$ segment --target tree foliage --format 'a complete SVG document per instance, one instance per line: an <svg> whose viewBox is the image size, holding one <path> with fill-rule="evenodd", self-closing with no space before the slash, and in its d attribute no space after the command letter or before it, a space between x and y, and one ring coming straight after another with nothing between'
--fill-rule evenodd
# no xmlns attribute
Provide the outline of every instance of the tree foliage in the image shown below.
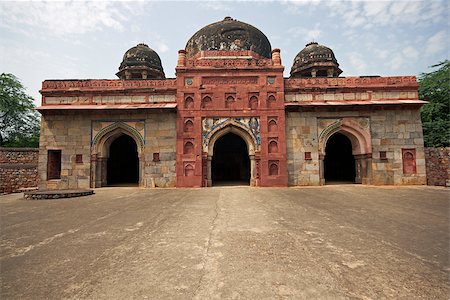
<svg viewBox="0 0 450 300"><path fill-rule="evenodd" d="M432 66L431 68L438 68L433 71L428 73L422 73L419 77L419 98L430 102L422 107L421 115L423 126L425 147L434 147L449 146L450 142L450 63L449 59Z"/></svg>
<svg viewBox="0 0 450 300"><path fill-rule="evenodd" d="M32 97L26 94L25 89L17 77L12 74L2 73L0 76L0 146L5 147L37 147L39 144L39 114L33 109L35 108Z"/></svg>

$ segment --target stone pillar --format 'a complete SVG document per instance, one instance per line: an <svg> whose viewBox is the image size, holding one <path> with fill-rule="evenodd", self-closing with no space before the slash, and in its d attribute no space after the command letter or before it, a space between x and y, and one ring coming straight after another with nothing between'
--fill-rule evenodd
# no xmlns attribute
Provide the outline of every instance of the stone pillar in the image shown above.
<svg viewBox="0 0 450 300"><path fill-rule="evenodd" d="M209 155L208 154L206 162L207 164L206 170L207 168L207 186L210 187L212 186L212 169L211 171L212 163L212 156Z"/></svg>
<svg viewBox="0 0 450 300"><path fill-rule="evenodd" d="M319 184L321 185L325 185L324 169L324 163L325 155L321 154L319 154Z"/></svg>
<svg viewBox="0 0 450 300"><path fill-rule="evenodd" d="M106 186L107 184L107 162L108 158L106 157L99 157L97 161L97 169L99 173L100 174L97 174L98 178L96 181L96 186L98 181L98 186L95 187L99 187Z"/></svg>
<svg viewBox="0 0 450 300"><path fill-rule="evenodd" d="M138 172L139 176L138 180L139 184L139 187L144 187L145 185L144 180L144 176L145 160L145 156L142 152L139 156L139 164L138 168L139 168Z"/></svg>
<svg viewBox="0 0 450 300"><path fill-rule="evenodd" d="M97 164L97 154L92 154L91 157L90 175L90 186L91 188L95 188L96 186L96 182Z"/></svg>
<svg viewBox="0 0 450 300"><path fill-rule="evenodd" d="M355 179L355 183L370 184L371 182L371 175L372 167L371 169L372 161L372 156L369 152L369 154L363 154L355 155L355 175L356 173Z"/></svg>
<svg viewBox="0 0 450 300"><path fill-rule="evenodd" d="M327 72L327 77L333 77L334 73L334 70L332 69L328 69Z"/></svg>
<svg viewBox="0 0 450 300"><path fill-rule="evenodd" d="M272 50L272 57L273 65L276 66L281 66L281 62L280 49L276 48Z"/></svg>
<svg viewBox="0 0 450 300"><path fill-rule="evenodd" d="M355 177L354 182L358 184L362 183L362 178L363 168L364 168L362 163L363 157L362 159L361 155L356 155L354 156L355 160Z"/></svg>
<svg viewBox="0 0 450 300"><path fill-rule="evenodd" d="M142 79L147 79L148 77L148 73L145 69L143 72L142 70Z"/></svg>
<svg viewBox="0 0 450 300"><path fill-rule="evenodd" d="M316 69L312 69L311 72L311 77L315 78L316 76L317 70Z"/></svg>
<svg viewBox="0 0 450 300"><path fill-rule="evenodd" d="M186 65L186 51L184 50L179 50L178 52L178 56L177 67L185 67Z"/></svg>
<svg viewBox="0 0 450 300"><path fill-rule="evenodd" d="M255 156L253 155L249 155L250 163L250 186L256 186L256 180L255 176L256 172Z"/></svg>
<svg viewBox="0 0 450 300"><path fill-rule="evenodd" d="M125 79L131 79L131 72L127 70L125 72Z"/></svg>

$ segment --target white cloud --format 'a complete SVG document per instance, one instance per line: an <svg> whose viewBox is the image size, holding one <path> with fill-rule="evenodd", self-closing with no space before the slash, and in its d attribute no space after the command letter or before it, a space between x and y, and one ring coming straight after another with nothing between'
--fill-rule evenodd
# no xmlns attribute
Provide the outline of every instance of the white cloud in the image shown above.
<svg viewBox="0 0 450 300"><path fill-rule="evenodd" d="M402 52L405 57L409 59L414 60L414 61L418 59L419 55L419 51L418 51L414 48L411 46L406 46L408 47L404 48Z"/></svg>
<svg viewBox="0 0 450 300"><path fill-rule="evenodd" d="M293 27L289 29L287 31L290 37L295 39L299 38L303 41L305 42L309 42L315 40L316 40L321 36L322 32L318 27L321 25L317 24L316 24L315 28L310 29L302 27Z"/></svg>
<svg viewBox="0 0 450 300"><path fill-rule="evenodd" d="M360 53L356 52L350 52L349 54L348 52L348 57L351 64L357 71L357 72L361 74L365 74L367 70L367 66L368 67L363 57Z"/></svg>
<svg viewBox="0 0 450 300"><path fill-rule="evenodd" d="M230 11L231 9L228 5L223 2L217 1L209 1L203 2L204 1L198 3L198 5L202 8L209 10L222 11Z"/></svg>
<svg viewBox="0 0 450 300"><path fill-rule="evenodd" d="M47 35L62 37L66 35L76 35L94 31L100 31L106 28L110 28L120 31L124 29L124 24L128 19L130 14L139 13L139 4L134 2L132 6L125 2L0 2L0 19L2 19L0 26L18 33L32 35L36 35L36 31L42 31Z"/></svg>
<svg viewBox="0 0 450 300"><path fill-rule="evenodd" d="M426 45L425 54L430 55L438 53L442 51L447 47L448 47L448 40L447 35L445 30L441 30L432 36L427 40Z"/></svg>

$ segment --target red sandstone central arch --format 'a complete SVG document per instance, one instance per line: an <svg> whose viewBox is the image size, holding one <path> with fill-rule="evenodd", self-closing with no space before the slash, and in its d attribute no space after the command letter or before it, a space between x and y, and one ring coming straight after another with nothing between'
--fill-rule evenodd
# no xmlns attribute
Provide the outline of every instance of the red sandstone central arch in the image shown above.
<svg viewBox="0 0 450 300"><path fill-rule="evenodd" d="M229 133L233 133L237 135L243 139L247 146L248 153L250 161L250 186L255 186L257 181L256 174L256 165L255 160L256 148L257 146L255 140L247 130L241 127L237 126L233 124L229 124L213 133L210 138L208 143L207 154L207 186L212 186L212 171L211 164L214 153L214 147L216 142L223 136Z"/></svg>

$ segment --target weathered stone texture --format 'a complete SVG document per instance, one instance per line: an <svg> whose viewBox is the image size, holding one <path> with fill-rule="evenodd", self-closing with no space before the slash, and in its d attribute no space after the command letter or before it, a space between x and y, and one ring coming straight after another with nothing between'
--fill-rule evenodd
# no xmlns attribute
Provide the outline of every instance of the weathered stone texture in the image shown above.
<svg viewBox="0 0 450 300"><path fill-rule="evenodd" d="M174 113L167 113L149 112L145 113L131 112L112 113L107 115L103 113L89 112L81 114L72 111L55 114L43 114L41 124L41 135L39 157L39 189L85 189L93 186L91 178L91 155L95 154L91 148L92 132L92 127L95 121L126 122L144 120L146 133L144 141L143 157L139 158L145 167L140 179L142 186L166 187L175 185L175 141L176 137L175 124L176 117ZM47 180L47 150L62 150L61 169L61 179ZM153 153L160 153L160 162L152 162ZM76 154L82 154L82 163L76 163Z"/></svg>
<svg viewBox="0 0 450 300"><path fill-rule="evenodd" d="M24 188L32 188L37 187L38 177L37 167L38 161L38 149L30 148L0 148L0 193L7 193L16 192Z"/></svg>
<svg viewBox="0 0 450 300"><path fill-rule="evenodd" d="M441 148L425 148L425 154L427 177L427 185L444 186L450 186L450 147L445 148L443 147Z"/></svg>
<svg viewBox="0 0 450 300"><path fill-rule="evenodd" d="M334 112L288 112L286 119L286 131L289 185L320 185L320 179L319 140L317 126L317 118L348 118L369 117L370 121L370 130L372 149L367 181L365 183L377 185L390 184L396 185L407 184L426 184L425 161L422 131L419 110L412 110L405 109L401 110L360 111ZM402 149L416 149L416 161L417 173L408 175L403 174ZM380 159L380 151L386 151L387 160ZM311 152L311 160L305 160L305 152Z"/></svg>

